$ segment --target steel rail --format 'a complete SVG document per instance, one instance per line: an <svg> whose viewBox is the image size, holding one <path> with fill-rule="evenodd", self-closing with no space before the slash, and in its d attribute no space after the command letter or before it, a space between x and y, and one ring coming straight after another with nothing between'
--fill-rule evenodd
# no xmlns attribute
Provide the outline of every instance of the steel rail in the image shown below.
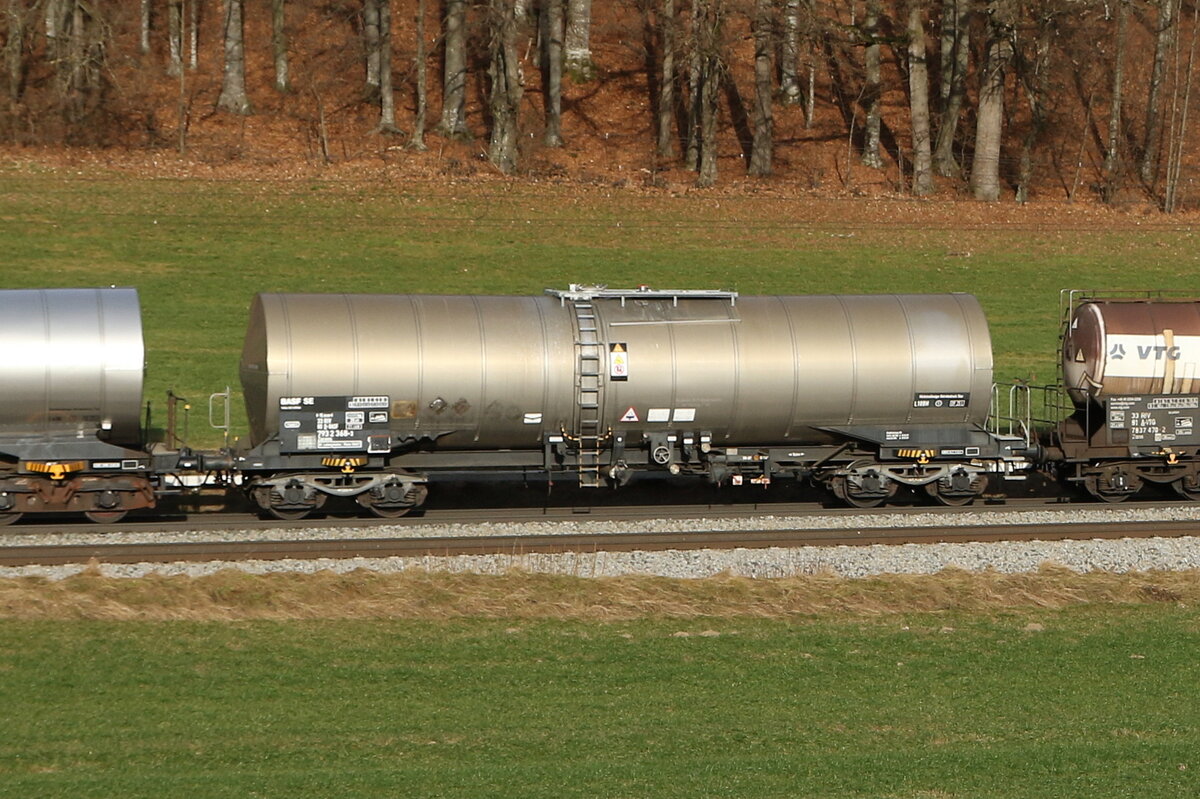
<svg viewBox="0 0 1200 799"><path fill-rule="evenodd" d="M579 505L489 508L427 508L422 514L392 519L383 519L329 515L294 521L280 521L242 512L177 513L163 518L129 518L113 525L102 525L73 518L43 519L0 528L0 537L64 533L177 532L207 530L263 530L280 529L409 527L414 528L451 524L560 522L565 521L642 521L651 519L672 520L703 518L725 518L833 516L844 517L889 515L899 518L912 515L933 514L943 515L1008 513L1035 510L1060 514L1114 508L1098 502L1062 502L1051 497L1008 498L1002 503L980 503L961 507L929 505L890 506L864 509L825 506L817 502L757 502L740 504L618 505ZM1149 499L1120 505L1120 509L1169 509L1197 507L1195 501L1158 501Z"/></svg>
<svg viewBox="0 0 1200 799"><path fill-rule="evenodd" d="M411 558L463 555L513 555L750 548L828 546L861 546L881 544L1109 539L1144 537L1180 537L1200 534L1200 522L1164 522L1025 524L923 528L875 528L824 530L705 531L682 533L626 533L622 534L510 535L477 537L397 538L283 541L12 546L0 548L0 566L58 565L94 562L116 564L300 559Z"/></svg>

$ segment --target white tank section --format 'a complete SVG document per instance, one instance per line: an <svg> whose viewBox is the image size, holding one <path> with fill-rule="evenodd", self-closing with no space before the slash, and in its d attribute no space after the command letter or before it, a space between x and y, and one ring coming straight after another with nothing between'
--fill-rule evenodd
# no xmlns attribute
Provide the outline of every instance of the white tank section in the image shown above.
<svg viewBox="0 0 1200 799"><path fill-rule="evenodd" d="M276 434L280 398L294 396L387 396L394 438L436 436L440 448L537 448L547 436L591 429L642 432L685 430L710 432L714 445L749 445L812 441L819 426L984 423L992 382L991 344L986 319L975 297L963 294L739 297L727 292L575 290L538 297L389 295L258 295L252 304L241 369L253 445Z"/></svg>
<svg viewBox="0 0 1200 799"><path fill-rule="evenodd" d="M131 288L94 289L0 290L0 338L4 355L0 369L0 428L7 435L59 435L100 433L103 439L119 444L136 444L140 438L140 422L144 369L144 348L138 291Z"/></svg>

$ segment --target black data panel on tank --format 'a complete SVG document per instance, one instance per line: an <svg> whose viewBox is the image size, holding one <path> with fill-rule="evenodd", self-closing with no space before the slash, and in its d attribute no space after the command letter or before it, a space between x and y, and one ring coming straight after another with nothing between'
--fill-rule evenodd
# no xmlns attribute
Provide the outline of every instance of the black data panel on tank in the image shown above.
<svg viewBox="0 0 1200 799"><path fill-rule="evenodd" d="M1106 417L1112 443L1127 443L1131 445L1193 445L1200 443L1200 395L1124 395L1108 397L1106 404Z"/></svg>
<svg viewBox="0 0 1200 799"><path fill-rule="evenodd" d="M390 452L389 398L385 396L287 396L279 399L279 436L281 453L350 453L354 452L385 453Z"/></svg>

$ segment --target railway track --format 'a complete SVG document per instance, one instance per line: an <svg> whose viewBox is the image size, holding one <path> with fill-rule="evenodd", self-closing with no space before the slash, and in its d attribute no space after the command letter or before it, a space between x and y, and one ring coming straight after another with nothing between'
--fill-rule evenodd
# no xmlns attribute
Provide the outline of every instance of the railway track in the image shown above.
<svg viewBox="0 0 1200 799"><path fill-rule="evenodd" d="M394 519L363 518L356 509L346 515L330 514L293 521L267 520L248 512L182 512L144 519L132 514L116 525L99 525L73 517L44 517L32 522L0 527L0 538L25 535L69 534L108 535L116 533L166 533L202 530L221 531L235 530L264 531L283 529L361 529L396 528L417 530L423 527L454 524L559 522L574 521L636 521L664 519L783 517L809 517L831 515L848 518L884 515L900 518L916 515L997 514L1026 510L1041 510L1059 513L1107 507L1093 502L1070 502L1054 497L1009 497L1000 502L984 502L962 507L947 507L918 504L862 509L839 507L833 509L819 502L782 502L772 501L725 504L699 502L686 504L565 504L552 506L424 508L420 514ZM1119 507L1140 508L1188 508L1195 502L1146 500Z"/></svg>
<svg viewBox="0 0 1200 799"><path fill-rule="evenodd" d="M0 546L0 566L55 565L96 562L117 564L262 560L418 557L468 555L617 552L781 547L890 545L916 543L1108 539L1139 537L1176 537L1200 535L1200 521L1143 521L1110 523L1074 522L1023 524L908 526L868 526L831 529L744 529L733 531L598 533L414 537L365 537L293 540L143 541L131 543L55 543L21 544L19 538L8 538L10 545Z"/></svg>

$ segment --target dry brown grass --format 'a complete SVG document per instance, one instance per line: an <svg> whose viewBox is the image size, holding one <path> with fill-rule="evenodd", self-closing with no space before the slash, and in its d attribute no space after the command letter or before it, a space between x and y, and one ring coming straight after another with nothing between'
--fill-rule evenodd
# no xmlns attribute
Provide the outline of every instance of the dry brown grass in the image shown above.
<svg viewBox="0 0 1200 799"><path fill-rule="evenodd" d="M1200 571L1080 574L1050 565L1034 573L1012 575L948 570L933 576L884 576L866 579L847 579L827 574L773 579L750 579L723 575L697 581L650 577L582 578L517 572L501 576L410 571L390 575L373 572L251 575L232 570L201 578L152 576L138 579L106 578L93 569L59 582L34 578L0 579L0 619L196 620L389 619L507 618L611 621L641 618L749 617L766 619L845 615L872 616L897 613L954 610L983 612L1025 608L1055 609L1080 604L1118 604L1191 603L1200 601Z"/></svg>

